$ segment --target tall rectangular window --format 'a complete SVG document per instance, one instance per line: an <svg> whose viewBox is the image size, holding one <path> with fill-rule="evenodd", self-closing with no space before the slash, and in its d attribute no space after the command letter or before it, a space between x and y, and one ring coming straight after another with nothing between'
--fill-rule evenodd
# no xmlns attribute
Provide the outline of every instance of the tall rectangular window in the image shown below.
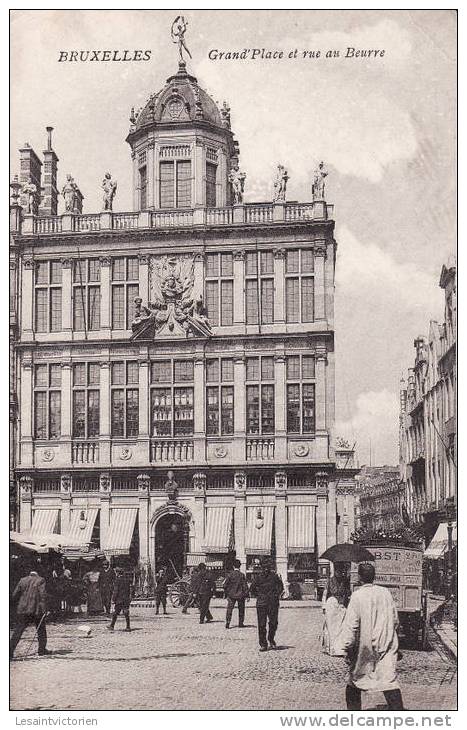
<svg viewBox="0 0 467 730"><path fill-rule="evenodd" d="M175 203L174 177L175 175L174 162L160 162L160 208L175 208Z"/></svg>
<svg viewBox="0 0 467 730"><path fill-rule="evenodd" d="M286 273L286 322L295 323L301 322L306 323L314 321L314 254L312 249L287 250L285 271Z"/></svg>
<svg viewBox="0 0 467 730"><path fill-rule="evenodd" d="M151 366L151 431L153 436L168 437L181 437L193 434L194 424L194 390L192 386L177 386L176 383L184 382L193 382L194 372L192 360L172 360L153 362ZM166 382L168 385L164 387L154 387L154 383Z"/></svg>
<svg viewBox="0 0 467 730"><path fill-rule="evenodd" d="M61 432L61 366L58 364L42 364L35 367L34 380L34 412L33 416L34 426L34 437L37 439L44 439L51 440L60 438Z"/></svg>
<svg viewBox="0 0 467 730"><path fill-rule="evenodd" d="M111 279L112 323L112 329L131 330L131 324L134 318L135 306L135 299L139 293L139 263L137 257L117 257L112 260Z"/></svg>
<svg viewBox="0 0 467 730"><path fill-rule="evenodd" d="M234 431L234 385L224 385L233 380L234 376L233 367L233 360L230 358L223 358L220 360L216 358L206 360L206 380L209 384L206 388L206 431L208 436L231 435Z"/></svg>
<svg viewBox="0 0 467 730"><path fill-rule="evenodd" d="M74 261L73 274L73 326L76 331L96 331L100 329L100 263L98 259L79 259Z"/></svg>
<svg viewBox="0 0 467 730"><path fill-rule="evenodd" d="M99 436L100 428L100 394L98 389L100 378L100 368L98 363L73 363L73 438L95 438Z"/></svg>
<svg viewBox="0 0 467 730"><path fill-rule="evenodd" d="M274 433L275 425L275 401L274 378L274 360L272 356L265 356L261 357L248 357L246 361L246 378L247 382L246 395L246 422L247 433L251 435L268 435ZM254 384L250 384L250 381L258 381Z"/></svg>
<svg viewBox="0 0 467 730"><path fill-rule="evenodd" d="M38 332L59 332L62 328L62 266L60 261L41 261L36 264L35 280L34 307L35 329Z"/></svg>
<svg viewBox="0 0 467 730"><path fill-rule="evenodd" d="M294 277L295 278L286 278L286 320L290 323L296 323L300 321L299 287L299 279Z"/></svg>
<svg viewBox="0 0 467 730"><path fill-rule="evenodd" d="M286 390L287 402L287 433L304 434L312 434L315 430L315 361L312 355L289 355L286 359L286 372L287 386Z"/></svg>
<svg viewBox="0 0 467 730"><path fill-rule="evenodd" d="M166 161L160 162L160 208L191 208L191 192L192 182L191 161L189 160L181 161Z"/></svg>
<svg viewBox="0 0 467 730"><path fill-rule="evenodd" d="M136 438L139 433L139 391L136 386L139 382L139 367L137 362L133 361L111 363L111 428L112 436L118 438Z"/></svg>
<svg viewBox="0 0 467 730"><path fill-rule="evenodd" d="M274 260L272 251L262 251L258 252L247 252L245 258L245 287L246 323L249 324L269 324L274 322Z"/></svg>
<svg viewBox="0 0 467 730"><path fill-rule="evenodd" d="M206 165L206 207L216 207L216 185L217 165L207 162Z"/></svg>
<svg viewBox="0 0 467 730"><path fill-rule="evenodd" d="M176 161L177 171L177 208L191 208L191 187L192 183L191 176L191 161Z"/></svg>
<svg viewBox="0 0 467 730"><path fill-rule="evenodd" d="M232 253L208 253L206 256L206 268L205 297L208 318L212 326L229 326L233 324L233 257Z"/></svg>

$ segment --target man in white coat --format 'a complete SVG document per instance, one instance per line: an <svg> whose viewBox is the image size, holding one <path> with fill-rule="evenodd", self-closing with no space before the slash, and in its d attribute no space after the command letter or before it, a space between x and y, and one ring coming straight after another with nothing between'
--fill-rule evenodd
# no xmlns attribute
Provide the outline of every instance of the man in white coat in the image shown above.
<svg viewBox="0 0 467 730"><path fill-rule="evenodd" d="M397 610L390 591L382 586L374 585L375 571L374 565L370 563L360 563L358 573L362 585L353 592L341 630L335 641L335 646L348 654L350 665L349 681L346 690L347 710L361 710L361 691L383 691L389 710L403 710L402 696L396 676L396 669L398 653L398 638L397 634L398 620Z"/></svg>

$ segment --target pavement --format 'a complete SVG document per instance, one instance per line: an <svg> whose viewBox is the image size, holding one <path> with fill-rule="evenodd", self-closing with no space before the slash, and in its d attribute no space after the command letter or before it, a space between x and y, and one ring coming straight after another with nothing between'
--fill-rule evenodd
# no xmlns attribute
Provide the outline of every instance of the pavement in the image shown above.
<svg viewBox="0 0 467 730"><path fill-rule="evenodd" d="M319 636L322 622L320 606L316 601L285 602L281 606L277 636L278 650L259 653L254 602L247 604L246 629L235 627L236 610L232 629L225 630L225 602L218 600L213 603L214 622L200 626L196 609L183 616L178 609L169 608L169 614L156 616L151 608L132 608L132 633L125 632L123 616L119 618L114 633L108 632L105 618L76 618L47 625L49 656L37 657L37 642L32 645L33 656L15 659L11 664L11 710L87 710L91 709L178 710L345 710L346 663L343 659L328 656L321 653ZM431 650L424 652L402 647L403 659L397 664L406 709L412 710L456 710L456 665L433 633ZM363 709L381 709L385 707L383 694L365 693ZM17 649L18 658L28 650L35 631L29 627ZM77 628L84 623L92 628L89 639Z"/></svg>

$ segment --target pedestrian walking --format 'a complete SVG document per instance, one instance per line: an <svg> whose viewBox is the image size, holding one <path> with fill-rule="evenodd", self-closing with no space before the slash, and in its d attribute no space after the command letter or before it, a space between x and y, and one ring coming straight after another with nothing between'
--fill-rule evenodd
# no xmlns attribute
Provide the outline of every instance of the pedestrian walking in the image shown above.
<svg viewBox="0 0 467 730"><path fill-rule="evenodd" d="M189 592L182 609L182 613L187 614L188 612L188 608L192 606L195 601L196 591L198 580L198 573L197 568L193 568L191 574L189 582Z"/></svg>
<svg viewBox="0 0 467 730"><path fill-rule="evenodd" d="M238 607L239 627L244 627L245 606L245 602L249 594L248 584L245 575L240 571L241 565L240 560L235 559L233 563L233 569L228 572L223 585L224 593L227 599L226 622L226 629L229 629L235 604L237 603Z"/></svg>
<svg viewBox="0 0 467 730"><path fill-rule="evenodd" d="M97 615L103 613L103 605L101 595L99 588L100 573L97 568L97 564L95 563L92 569L85 574L83 578L86 587L87 599L87 612L88 616Z"/></svg>
<svg viewBox="0 0 467 730"><path fill-rule="evenodd" d="M163 613L165 616L167 613L167 603L168 583L168 579L167 568L163 567L156 575L156 586L155 593L156 611L156 615L159 614L159 608L162 603Z"/></svg>
<svg viewBox="0 0 467 730"><path fill-rule="evenodd" d="M322 633L322 647L324 652L332 656L346 655L342 650L336 651L334 644L337 636L342 626L351 594L350 583L348 575L349 564L340 562L334 563L334 575L328 579L327 584L323 593L322 603L324 618Z"/></svg>
<svg viewBox="0 0 467 730"><path fill-rule="evenodd" d="M284 589L282 580L272 568L270 561L264 560L261 566L261 571L256 573L253 578L250 588L251 595L256 596L256 605L260 651L267 651L268 647L268 641L270 649L276 649L275 636L278 625L279 601Z"/></svg>
<svg viewBox="0 0 467 730"><path fill-rule="evenodd" d="M199 603L200 613L199 623L202 624L205 622L212 622L213 618L210 612L209 607L210 601L215 592L215 583L214 579L207 569L205 563L200 563L198 566L198 575L196 587L196 595Z"/></svg>
<svg viewBox="0 0 467 730"><path fill-rule="evenodd" d="M122 567L117 567L115 571L116 573L116 578L113 589L112 600L114 604L114 613L113 611L111 622L107 628L113 632L118 615L123 612L126 622L126 631L131 631L130 622L130 608L132 588L131 580L131 576L123 571Z"/></svg>
<svg viewBox="0 0 467 730"><path fill-rule="evenodd" d="M396 674L398 654L398 614L392 595L388 589L374 584L375 568L372 563L359 563L358 574L362 585L354 591L350 599L343 625L335 643L337 649L341 649L348 654L349 668L349 677L346 689L347 710L361 710L362 701L361 697L362 691L383 691L389 710L404 710L402 697Z"/></svg>
<svg viewBox="0 0 467 730"><path fill-rule="evenodd" d="M108 560L103 562L102 569L99 574L99 579L98 583L102 602L107 617L111 615L111 606L113 589L116 578L116 575Z"/></svg>
<svg viewBox="0 0 467 730"><path fill-rule="evenodd" d="M28 576L21 578L14 590L12 595L13 601L17 601L16 618L16 624L10 642L10 659L12 659L17 645L24 631L29 624L35 624L38 643L38 654L41 656L50 654L46 647L47 643L46 620L47 607L46 602L46 579L40 576L37 571L32 570Z"/></svg>

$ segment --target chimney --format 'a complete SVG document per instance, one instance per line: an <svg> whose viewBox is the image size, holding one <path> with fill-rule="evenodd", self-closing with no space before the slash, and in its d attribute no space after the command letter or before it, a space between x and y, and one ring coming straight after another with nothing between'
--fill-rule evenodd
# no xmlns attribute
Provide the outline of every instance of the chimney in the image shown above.
<svg viewBox="0 0 467 730"><path fill-rule="evenodd" d="M36 187L37 193L37 201L39 201L41 192L41 171L42 163L27 141L20 150L20 182L23 187L31 181ZM28 210L29 194L21 192L20 201L21 206L27 211Z"/></svg>
<svg viewBox="0 0 467 730"><path fill-rule="evenodd" d="M52 136L53 126L46 127L47 135L47 149L43 151L44 161L44 175L43 196L40 211L40 215L56 216L58 209L58 195L57 182L58 158L52 147Z"/></svg>

